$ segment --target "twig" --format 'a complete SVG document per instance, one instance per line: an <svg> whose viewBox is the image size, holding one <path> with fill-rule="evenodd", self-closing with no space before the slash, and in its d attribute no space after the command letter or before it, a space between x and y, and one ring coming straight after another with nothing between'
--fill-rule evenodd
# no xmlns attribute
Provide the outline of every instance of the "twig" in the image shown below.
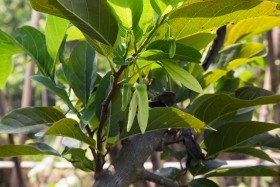
<svg viewBox="0 0 280 187"><path fill-rule="evenodd" d="M127 67L125 66L121 66L119 70L114 74L114 78L113 82L112 87L106 98L102 104L102 108L101 113L99 126L97 132L97 147L98 153L97 151L96 168L96 173L98 173L102 171L103 165L104 164L103 157L103 147L102 143L103 143L102 133L107 117L107 113L108 107L113 97L113 96L118 88L118 80L121 74L124 70Z"/></svg>
<svg viewBox="0 0 280 187"><path fill-rule="evenodd" d="M137 174L139 178L144 179L149 181L154 182L163 186L168 187L178 187L180 186L176 184L176 183L169 179L155 174L150 172L149 172L143 168L143 169L138 170Z"/></svg>

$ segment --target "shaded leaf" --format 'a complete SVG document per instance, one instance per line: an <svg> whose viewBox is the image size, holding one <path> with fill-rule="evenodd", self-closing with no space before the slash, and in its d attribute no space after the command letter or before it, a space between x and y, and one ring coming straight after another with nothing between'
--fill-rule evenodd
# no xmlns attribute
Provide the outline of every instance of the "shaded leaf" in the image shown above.
<svg viewBox="0 0 280 187"><path fill-rule="evenodd" d="M190 168L190 171L193 176L202 175L207 173L220 167L224 165L228 165L227 164L225 161L217 159L213 159L215 160L208 160L200 164L200 166L194 168Z"/></svg>
<svg viewBox="0 0 280 187"><path fill-rule="evenodd" d="M77 121L74 120L69 118L64 118L54 123L44 134L45 135L61 136L66 137L72 138L83 142L88 144L89 145L94 147L95 145L95 141L84 134L81 130Z"/></svg>
<svg viewBox="0 0 280 187"><path fill-rule="evenodd" d="M22 133L35 132L41 130L47 127L48 124L51 124L65 117L61 112L54 108L50 107L29 107L25 108L22 108L14 110L9 113L2 118L0 122L0 133L6 133L10 134L17 133Z"/></svg>
<svg viewBox="0 0 280 187"><path fill-rule="evenodd" d="M270 156L263 151L262 150L250 147L236 147L238 148L234 148L227 151L227 152L236 153L244 154L255 157L275 163L273 159L269 157Z"/></svg>
<svg viewBox="0 0 280 187"><path fill-rule="evenodd" d="M203 92L203 91L200 85L196 79L188 72L176 64L166 60L162 60L161 63L170 76L179 86L183 85L188 88L199 93Z"/></svg>
<svg viewBox="0 0 280 187"><path fill-rule="evenodd" d="M188 182L188 186L193 187L205 187L203 186L207 187L205 186L210 187L219 187L216 183L208 179L204 178L199 178L201 179L196 179L192 180L189 184Z"/></svg>
<svg viewBox="0 0 280 187"><path fill-rule="evenodd" d="M235 97L239 99L246 100L252 100L262 96L270 96L274 95L274 93L270 91L266 90L262 88L250 86L246 86L241 88L240 88L235 91Z"/></svg>
<svg viewBox="0 0 280 187"><path fill-rule="evenodd" d="M204 142L207 148L207 157L210 157L224 151L230 150L231 149L235 146L253 137L268 131L275 129L280 128L280 124L276 124L261 122L251 121L248 121L244 122L234 122L225 124L219 128L215 129L218 131L213 132L205 138Z"/></svg>
<svg viewBox="0 0 280 187"><path fill-rule="evenodd" d="M204 123L191 115L174 108L162 107L155 107L157 108L152 108L149 112L149 118L147 127L146 132L163 129L172 128L184 128L188 127L198 129L207 129L207 128ZM122 140L123 139L133 135L139 134L141 133L138 123L137 125L137 120L135 120L130 132L123 131L121 135Z"/></svg>
<svg viewBox="0 0 280 187"><path fill-rule="evenodd" d="M224 169L216 171L212 173L207 174L206 177L210 177L225 176L262 176L260 177L269 176L274 176L276 177L280 175L279 172L276 171L268 167L264 166L255 166L251 167L242 168L228 169Z"/></svg>
<svg viewBox="0 0 280 187"><path fill-rule="evenodd" d="M85 42L79 42L74 48L70 56L70 60L68 62L64 62L63 65L63 69L66 77L70 86L73 90L76 96L85 104L86 104L93 89L95 80L97 75L96 70L97 72L97 68L95 63L94 62L95 56L95 52L87 42L83 41Z"/></svg>
<svg viewBox="0 0 280 187"><path fill-rule="evenodd" d="M30 26L24 26L16 30L15 38L17 41L27 53L31 56L38 66L42 74L51 77L53 76L54 60L53 60L48 52L46 44L45 37L41 32L34 28Z"/></svg>
<svg viewBox="0 0 280 187"><path fill-rule="evenodd" d="M45 144L41 143L31 143L33 144L21 145L1 145L0 148L0 157L12 157L28 155L48 155L61 156L58 152L49 146Z"/></svg>
<svg viewBox="0 0 280 187"><path fill-rule="evenodd" d="M181 174L181 170L177 168L173 167L168 167L164 168L161 168L155 171L155 174L160 176L168 178L173 180L179 178Z"/></svg>

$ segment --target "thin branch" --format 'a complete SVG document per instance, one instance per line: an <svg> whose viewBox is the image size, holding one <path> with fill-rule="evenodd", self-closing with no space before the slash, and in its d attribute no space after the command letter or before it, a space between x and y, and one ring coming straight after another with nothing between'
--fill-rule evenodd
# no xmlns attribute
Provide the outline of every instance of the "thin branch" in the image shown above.
<svg viewBox="0 0 280 187"><path fill-rule="evenodd" d="M103 167L104 161L102 153L103 153L103 147L102 142L103 144L102 132L104 128L107 117L107 113L109 105L114 95L118 88L118 80L120 76L124 70L127 66L121 66L119 70L114 74L114 78L113 82L112 87L106 98L102 104L101 116L100 117L100 123L97 132L97 151L98 149L96 164L96 171L97 173L101 172Z"/></svg>
<svg viewBox="0 0 280 187"><path fill-rule="evenodd" d="M137 175L140 179L144 179L148 181L154 182L163 186L168 187L178 187L180 186L171 180L167 178L157 175L153 173L149 172L143 168L144 169L141 169L137 171Z"/></svg>

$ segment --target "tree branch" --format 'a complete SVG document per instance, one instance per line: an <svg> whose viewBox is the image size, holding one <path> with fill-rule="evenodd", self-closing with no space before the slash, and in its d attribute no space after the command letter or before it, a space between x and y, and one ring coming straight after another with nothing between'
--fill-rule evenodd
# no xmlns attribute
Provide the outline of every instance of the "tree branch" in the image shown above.
<svg viewBox="0 0 280 187"><path fill-rule="evenodd" d="M143 168L137 171L137 175L139 178L140 179L144 179L148 181L154 182L163 186L168 187L178 187L180 186L176 184L176 183L169 179L155 174L150 172L149 172Z"/></svg>
<svg viewBox="0 0 280 187"><path fill-rule="evenodd" d="M122 72L123 72L126 67L127 66L121 66L119 70L114 74L114 78L113 82L112 87L106 98L102 104L102 108L101 113L99 126L97 132L97 151L96 168L96 172L97 174L101 172L103 168L104 163L103 152L103 147L102 132L106 122L107 116L108 107L115 93L118 88L118 80Z"/></svg>

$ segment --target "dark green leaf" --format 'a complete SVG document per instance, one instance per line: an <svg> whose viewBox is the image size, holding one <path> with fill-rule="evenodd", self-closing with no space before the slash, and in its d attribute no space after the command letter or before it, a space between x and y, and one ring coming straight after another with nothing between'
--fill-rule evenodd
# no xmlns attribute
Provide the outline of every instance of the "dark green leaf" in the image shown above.
<svg viewBox="0 0 280 187"><path fill-rule="evenodd" d="M224 165L226 165L228 164L224 161L216 159L212 160L208 160L200 164L201 165L195 168L191 168L190 171L193 176L202 175L207 173L220 167Z"/></svg>
<svg viewBox="0 0 280 187"><path fill-rule="evenodd" d="M205 138L204 142L207 148L207 156L210 157L224 151L230 150L231 149L235 146L253 137L268 131L275 129L280 128L280 125L278 124L267 123L263 122L248 121L246 122L236 122L224 124L224 125L217 129L217 131L213 132Z"/></svg>
<svg viewBox="0 0 280 187"><path fill-rule="evenodd" d="M95 145L95 141L91 138L90 138L83 133L80 128L78 122L72 119L68 118L64 118L54 123L44 134L45 135L61 136L66 137L72 138L88 144L89 145L94 147Z"/></svg>
<svg viewBox="0 0 280 187"><path fill-rule="evenodd" d="M265 89L251 86L246 86L241 88L240 88L235 91L235 97L239 99L246 100L252 100L262 96L270 96L274 95L274 93L270 91L266 90Z"/></svg>
<svg viewBox="0 0 280 187"><path fill-rule="evenodd" d="M180 177L181 174L181 170L177 168L173 167L169 167L165 168L162 168L155 171L155 174L160 176L168 178L174 180Z"/></svg>
<svg viewBox="0 0 280 187"><path fill-rule="evenodd" d="M255 157L275 163L275 161L271 158L270 158L268 154L267 154L263 151L262 150L250 147L236 147L238 148L234 148L227 151L227 152L236 153L244 154Z"/></svg>
<svg viewBox="0 0 280 187"><path fill-rule="evenodd" d="M147 127L146 132L162 129L175 128L184 128L188 127L198 129L207 129L207 128L204 123L191 115L174 108L162 107L158 107L156 108L152 108L149 112L149 119ZM123 131L121 135L122 140L123 139L133 135L139 134L141 133L138 123L137 125L137 120L134 120L134 124L129 132Z"/></svg>
<svg viewBox="0 0 280 187"><path fill-rule="evenodd" d="M219 187L216 183L208 179L204 178L199 178L201 179L195 179L191 181L188 185L188 186L193 187Z"/></svg>
<svg viewBox="0 0 280 187"><path fill-rule="evenodd" d="M225 176L259 176L263 177L266 176L279 177L280 175L280 173L268 167L264 166L255 166L251 167L242 168L230 169L224 169L216 171L212 173L207 174L206 177L210 177Z"/></svg>
<svg viewBox="0 0 280 187"><path fill-rule="evenodd" d="M0 133L7 133L11 134L16 133L22 133L35 132L43 129L47 127L48 124L51 124L65 117L61 112L54 108L50 107L28 107L26 108L22 108L14 110L2 118L0 122Z"/></svg>
<svg viewBox="0 0 280 187"><path fill-rule="evenodd" d="M93 89L94 84L96 77L97 73L96 75L97 68L95 63L94 62L95 56L95 52L87 42L79 42L74 48L71 54L70 59L68 62L63 62L63 67L64 73L67 79L70 86L73 90L76 96L85 104L86 104Z"/></svg>
<svg viewBox="0 0 280 187"><path fill-rule="evenodd" d="M30 26L24 26L16 30L16 34L15 37L17 41L27 53L31 56L38 66L42 74L48 76L53 77L54 60L53 60L48 52L46 44L45 37L41 32L34 28Z"/></svg>
<svg viewBox="0 0 280 187"><path fill-rule="evenodd" d="M49 146L45 144L41 143L31 143L33 144L21 145L1 145L0 148L0 157L12 157L28 155L48 155L61 156L58 152Z"/></svg>
<svg viewBox="0 0 280 187"><path fill-rule="evenodd" d="M111 14L108 9L107 1L101 0L85 0L81 1L71 0L30 0L31 5L35 10L57 16L68 19L85 34L91 39L95 39L107 45L114 45L117 36L118 30L117 24L115 20Z"/></svg>

